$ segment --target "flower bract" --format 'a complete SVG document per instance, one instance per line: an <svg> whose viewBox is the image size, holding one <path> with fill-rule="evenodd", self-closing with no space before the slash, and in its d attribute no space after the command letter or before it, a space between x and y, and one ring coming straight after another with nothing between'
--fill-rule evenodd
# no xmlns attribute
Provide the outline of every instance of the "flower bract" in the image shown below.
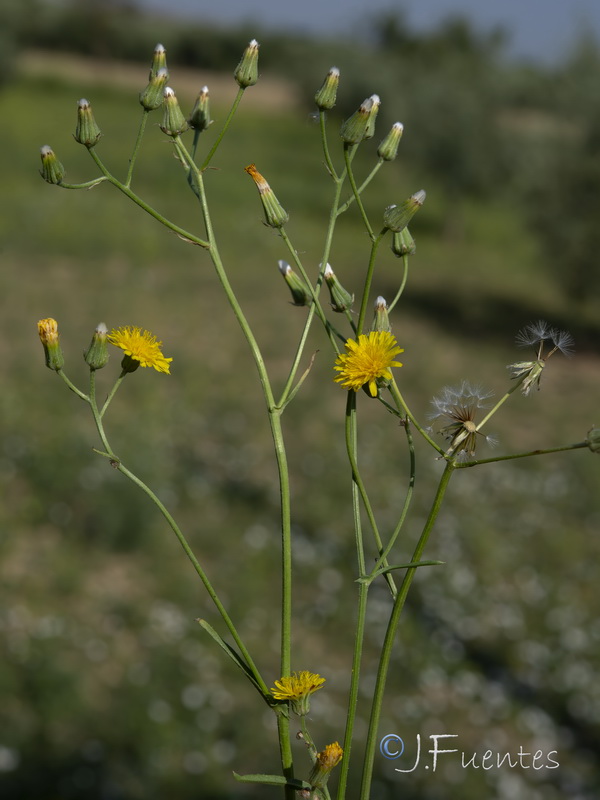
<svg viewBox="0 0 600 800"><path fill-rule="evenodd" d="M378 389L378 381L388 381L392 379L391 367L401 367L402 363L394 360L395 356L405 351L398 346L395 337L389 332L383 331L359 335L358 341L351 339L346 340L346 353L338 356L334 368L340 374L334 379L345 387L356 392L367 384L370 395L376 398Z"/></svg>
<svg viewBox="0 0 600 800"><path fill-rule="evenodd" d="M161 351L162 342L158 341L155 336L148 331L137 327L125 326L111 331L108 339L111 344L122 349L127 357L143 367L152 367L157 371L169 374L171 358L166 358Z"/></svg>

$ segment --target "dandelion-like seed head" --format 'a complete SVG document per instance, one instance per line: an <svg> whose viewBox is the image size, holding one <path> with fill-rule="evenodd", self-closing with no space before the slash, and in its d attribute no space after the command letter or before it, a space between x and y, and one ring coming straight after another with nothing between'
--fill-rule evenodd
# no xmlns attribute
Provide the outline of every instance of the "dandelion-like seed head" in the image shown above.
<svg viewBox="0 0 600 800"><path fill-rule="evenodd" d="M158 341L155 336L148 331L137 327L125 326L112 330L108 337L108 341L115 346L121 348L125 355L122 362L123 369L127 371L134 371L138 366L147 367L152 367L157 371L169 374L171 358L166 358L161 351L162 342Z"/></svg>
<svg viewBox="0 0 600 800"><path fill-rule="evenodd" d="M368 334L362 334L358 337L358 341L351 339L346 340L346 353L337 357L334 369L340 373L334 380L341 383L343 387L356 392L367 384L371 396L376 398L379 384L383 385L392 380L391 367L401 367L402 363L394 360L395 356L405 351L398 346L396 338L389 331L373 331Z"/></svg>
<svg viewBox="0 0 600 800"><path fill-rule="evenodd" d="M522 361L508 365L512 378L521 380L521 392L527 396L535 386L539 390L542 373L547 361L555 352L560 351L567 357L571 355L574 349L574 340L570 333L552 327L542 319L529 324L520 330L516 337L518 347L534 347L536 354L536 359L531 361Z"/></svg>
<svg viewBox="0 0 600 800"><path fill-rule="evenodd" d="M477 411L487 407L487 400L492 396L492 392L486 392L479 387L464 381L459 388L445 387L440 394L431 401L435 409L430 415L430 419L445 419L449 423L440 428L440 432L446 439L450 440L450 445L446 452L446 456L457 456L462 459L474 456L479 436L483 436L489 445L494 446L495 438L481 433L475 420Z"/></svg>
<svg viewBox="0 0 600 800"><path fill-rule="evenodd" d="M309 696L324 686L325 679L318 674L307 671L300 671L288 676L282 676L279 680L275 681L275 686L271 689L271 693L275 700L290 701L292 708L297 715L304 716L309 712Z"/></svg>

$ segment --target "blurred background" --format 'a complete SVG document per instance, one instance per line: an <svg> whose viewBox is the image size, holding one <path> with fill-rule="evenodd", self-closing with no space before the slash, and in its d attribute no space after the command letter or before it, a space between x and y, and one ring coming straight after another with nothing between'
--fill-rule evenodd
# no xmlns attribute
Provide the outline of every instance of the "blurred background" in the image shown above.
<svg viewBox="0 0 600 800"><path fill-rule="evenodd" d="M263 797L266 791L236 785L230 773L278 771L274 717L194 621L199 616L223 628L175 539L146 499L91 451L98 443L86 408L44 365L35 323L48 315L59 320L68 376L85 389L84 350L97 323L143 326L156 334L173 360L171 377L140 369L119 390L106 424L115 451L170 507L226 603L268 682L278 676L278 497L269 436L254 368L205 255L168 233L107 185L76 193L45 184L39 176L39 146L51 144L73 183L97 177L95 165L73 136L78 98L90 99L103 136L97 151L118 176L124 176L139 122L139 97L156 42L166 45L172 82L185 112L208 83L215 123L203 136L200 149L211 147L237 88L231 75L249 38L260 41L260 82L249 91L206 179L226 265L279 387L284 382L306 311L292 307L276 263L286 255L277 236L264 227L256 193L242 167L255 161L291 215L288 231L310 271L319 261L331 193L313 117L313 96L332 64L341 70L339 104L330 117L331 145L339 164L338 124L374 91L382 97L377 134L356 158L359 177L371 170L378 142L396 119L406 125L399 158L381 171L365 202L374 221L385 207L424 187L428 200L410 228L417 242L407 290L391 321L404 352L400 387L416 415L425 421L433 395L466 379L502 395L510 385L506 365L525 357L513 341L521 327L540 318L574 335L575 356L554 356L533 396L515 395L490 426L505 453L579 442L598 419L600 244L600 11L594 1L484 4L474 2L234 3L157 2L5 0L0 13L2 329L0 588L0 797L10 800L129 800ZM599 460L584 450L459 472L454 478L427 555L446 566L419 571L398 636L381 730L405 738L408 761L387 761L377 753L373 798L591 800L600 792L600 731ZM327 344L316 326L307 352L320 351L302 393L285 415L294 490L295 590L294 669L320 672L328 681L311 706L312 732L319 746L341 738L351 655L356 572L343 435L344 393L333 382ZM361 464L384 530L394 525L404 497L408 461L401 432L379 405L361 396ZM133 189L180 225L201 233L198 211L158 124L148 125ZM441 757L437 771L394 772L413 765L417 733L427 750L431 734L457 734L455 747L468 754L556 751L559 769L462 767L455 756ZM359 292L368 252L358 215L353 211L341 218L331 263L345 286ZM419 472L411 514L392 561L409 559L442 467L419 442ZM384 587L373 588L357 740L364 736L368 703L390 602ZM373 291L391 299L399 283L400 263L385 247ZM116 355L99 377L101 393L111 387L120 361ZM299 772L309 760L297 742Z"/></svg>

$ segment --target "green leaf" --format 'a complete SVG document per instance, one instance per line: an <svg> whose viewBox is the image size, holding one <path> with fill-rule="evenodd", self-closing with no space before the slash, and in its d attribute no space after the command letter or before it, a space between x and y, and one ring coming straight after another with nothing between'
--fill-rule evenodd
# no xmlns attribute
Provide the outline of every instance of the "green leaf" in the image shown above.
<svg viewBox="0 0 600 800"><path fill-rule="evenodd" d="M258 690L263 697L264 695L263 690L245 661L241 657L230 645L226 643L211 625L206 620L200 619L196 619L200 625L215 641L229 657L242 671Z"/></svg>
<svg viewBox="0 0 600 800"><path fill-rule="evenodd" d="M422 567L425 566L431 566L444 565L446 562L435 560L429 560L425 561L413 562L395 565L390 565L381 568L369 576L358 578L356 582L366 584L370 584L374 578L380 575L388 573L394 570Z"/></svg>
<svg viewBox="0 0 600 800"><path fill-rule="evenodd" d="M289 779L279 775L257 774L240 775L233 772L234 777L238 782L258 783L277 786L289 786L293 788L297 791L302 790L310 790L312 785L307 782L297 779Z"/></svg>

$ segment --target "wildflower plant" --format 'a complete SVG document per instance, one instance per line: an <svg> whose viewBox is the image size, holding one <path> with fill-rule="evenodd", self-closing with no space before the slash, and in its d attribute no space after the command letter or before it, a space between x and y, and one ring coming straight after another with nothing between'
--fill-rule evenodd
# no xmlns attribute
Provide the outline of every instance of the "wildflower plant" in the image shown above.
<svg viewBox="0 0 600 800"><path fill-rule="evenodd" d="M231 660L273 713L278 732L281 774L235 775L241 781L281 787L287 800L298 794L307 798L330 798L329 778L336 775L338 800L348 796L349 765L357 760L363 771L358 797L370 798L378 731L392 651L404 606L417 570L442 564L424 557L451 478L458 471L495 462L583 448L599 452L597 430L576 444L480 458L480 443L492 438L482 430L518 388L526 395L536 386L551 354L571 352L571 336L539 321L519 332L517 344L534 348L534 359L509 365L513 382L493 405L490 393L464 381L456 388L443 388L433 401L434 412L413 408L398 387L399 355L411 359L410 339L392 333L392 312L402 297L416 244L407 227L426 201L425 191L418 190L381 210L377 219L368 214L362 199L381 168L396 159L404 127L398 122L382 137L371 172L359 179L353 166L358 149L374 136L381 99L374 93L332 135L327 114L335 105L341 71L333 66L315 96L324 164L322 192L330 192L330 209L317 260L300 256L316 249L292 242L286 227L290 216L257 166L233 163L233 168L246 171L257 188L266 223L279 238L282 254L278 267L291 293L290 314L303 314L303 328L282 389L277 389L245 311L230 282L213 225L210 198L203 180L246 92L259 78L259 45L254 39L244 51L233 75L240 88L211 148L201 148L202 134L211 124L208 87L203 86L187 119L171 86L164 46L158 45L153 56L148 85L140 91L141 121L126 174L122 180L109 169L99 152L104 139L87 100L79 101L75 139L86 148L100 175L82 183L66 183L66 171L49 146L41 147L42 177L49 183L72 191L107 183L195 249L201 268L210 261L248 346L264 397L280 488L281 568L280 642L279 663L259 667L184 532L153 490L122 462L105 429L105 417L118 388L140 365L170 376L173 358L164 356L161 342L144 328L127 325L110 330L100 323L84 356L89 369L89 387L84 392L67 377L56 321L47 318L37 324L47 364L90 409L103 447L96 452L151 498L182 546L222 620L220 632L203 619L197 622ZM335 743L317 745L318 733L310 730L309 702L319 702L326 678L309 670L291 671L303 658L301 644L292 652L292 557L294 542L289 469L282 419L289 404L301 400L303 383L312 379L310 358L306 352L308 333L314 325L321 327L323 348L318 357L331 361L329 389L345 394L344 436L351 477L348 519L354 523L356 605L353 622L355 630L345 726ZM404 503L394 525L380 523L361 469L358 450L359 413L363 402L380 403L379 425L389 426L391 437L400 433L409 466ZM132 179L150 113L159 117L157 126L169 139L182 171L182 179L199 205L200 232L187 230L152 207L132 189ZM389 613L370 705L369 724L363 749L356 746L355 725L361 681L368 605L373 584L382 582L389 594ZM444 468L409 560L395 557L407 547L405 525L411 507L417 456L416 437L424 441L426 456L441 461ZM364 273L358 286L339 263L335 272L329 263L339 216L351 212L365 233ZM386 241L403 265L393 298L373 297L381 247ZM105 400L99 404L96 374L109 365L109 345L121 353L121 368ZM305 742L313 765L307 769L295 764L291 744L295 716L300 719L300 738ZM434 419L433 431L427 424L427 416Z"/></svg>

